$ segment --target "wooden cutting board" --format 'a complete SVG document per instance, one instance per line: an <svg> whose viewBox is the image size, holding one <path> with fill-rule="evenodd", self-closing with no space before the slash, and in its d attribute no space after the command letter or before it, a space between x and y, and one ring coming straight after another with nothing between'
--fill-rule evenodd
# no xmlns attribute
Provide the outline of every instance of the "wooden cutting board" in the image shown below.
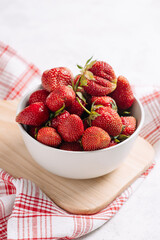
<svg viewBox="0 0 160 240"><path fill-rule="evenodd" d="M118 169L104 176L93 179L85 180L76 180L63 178L50 173L37 164L32 158L28 152L24 144L18 127L14 120L17 105L17 101L0 101L0 167L16 178L22 177L31 180L40 187L43 192L54 201L57 205L71 213L80 214L92 214L97 212L105 207L110 203L121 193L139 176L151 165L154 157L154 150L150 144L142 138L138 137L131 151L128 156Z"/></svg>

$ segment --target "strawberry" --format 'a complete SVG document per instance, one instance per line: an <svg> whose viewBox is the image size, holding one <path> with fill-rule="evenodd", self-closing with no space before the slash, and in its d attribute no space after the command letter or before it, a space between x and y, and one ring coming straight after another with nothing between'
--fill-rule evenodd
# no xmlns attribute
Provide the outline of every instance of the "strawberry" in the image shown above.
<svg viewBox="0 0 160 240"><path fill-rule="evenodd" d="M42 80L41 78L43 88L50 92L54 90L58 87L63 85L67 86L67 85L71 84L71 83L73 79L73 75L69 69L64 67L57 67L59 68L55 68L48 70L46 70L42 75Z"/></svg>
<svg viewBox="0 0 160 240"><path fill-rule="evenodd" d="M81 70L80 85L81 86L83 86L85 91L92 96L104 96L110 93L115 90L116 86L116 82L117 80L114 72L111 66L108 64L104 62L100 61L91 61L92 58L90 58L86 63L84 67L77 65Z"/></svg>
<svg viewBox="0 0 160 240"><path fill-rule="evenodd" d="M87 69L92 72L94 76L97 76L102 78L105 79L109 80L110 82L114 82L116 80L116 76L113 69L108 63L101 61L96 61L91 68Z"/></svg>
<svg viewBox="0 0 160 240"><path fill-rule="evenodd" d="M94 103L94 105L102 105L104 106L113 108L116 112L117 110L117 106L115 100L108 96L103 96L101 97L92 97L91 99L91 103Z"/></svg>
<svg viewBox="0 0 160 240"><path fill-rule="evenodd" d="M47 107L45 106L43 102L37 102L28 106L21 111L16 117L16 122L28 125L37 126L39 126L47 121L49 117L49 111Z"/></svg>
<svg viewBox="0 0 160 240"><path fill-rule="evenodd" d="M66 108L67 107L70 105L71 105L75 98L75 93L72 88L71 88L67 86L60 86L51 92L46 99L46 104L49 109L54 112L63 107L64 104Z"/></svg>
<svg viewBox="0 0 160 240"><path fill-rule="evenodd" d="M104 96L109 94L113 91L115 90L116 85L109 81L103 78L96 76L94 76L94 80L88 80L87 78L87 84L88 85L84 86L84 90L89 94L92 96Z"/></svg>
<svg viewBox="0 0 160 240"><path fill-rule="evenodd" d="M71 105L66 109L70 112L68 113L79 115L77 116L81 116L83 114L84 110L79 103L76 98L75 98ZM81 103L85 106L85 103L80 99L79 99Z"/></svg>
<svg viewBox="0 0 160 240"><path fill-rule="evenodd" d="M125 110L131 107L134 101L134 96L130 85L128 81L125 77L121 76L119 76L117 80L117 85L116 89L112 92L110 96L115 100L118 107L119 108L123 110Z"/></svg>
<svg viewBox="0 0 160 240"><path fill-rule="evenodd" d="M38 90L34 92L30 95L29 101L29 105L30 104L37 102L43 102L45 104L46 99L49 94L49 92L43 89L39 89L41 90Z"/></svg>
<svg viewBox="0 0 160 240"><path fill-rule="evenodd" d="M82 121L80 117L74 114L71 114L71 115L64 119L60 122L57 128L59 134L60 134L64 141L69 142L74 142L78 140L82 135L84 131L83 121Z"/></svg>
<svg viewBox="0 0 160 240"><path fill-rule="evenodd" d="M124 130L123 128L122 134L129 136L127 135L132 135L136 129L136 120L133 116L129 116L127 117L121 117L122 123L124 126Z"/></svg>
<svg viewBox="0 0 160 240"><path fill-rule="evenodd" d="M59 123L64 119L68 117L70 114L68 111L65 110L57 116L53 118L52 118L50 126L56 129L57 128Z"/></svg>
<svg viewBox="0 0 160 240"><path fill-rule="evenodd" d="M108 132L109 135L112 136L116 136L120 134L122 130L122 122L120 117L116 111L109 107L101 107L94 111L99 115L94 117L96 118L92 120L91 123L92 126L96 126L101 128ZM92 118L92 114L88 117Z"/></svg>
<svg viewBox="0 0 160 240"><path fill-rule="evenodd" d="M95 127L90 127L85 130L82 137L82 144L83 148L85 151L89 151L101 149L108 147L109 143L110 143L111 139L108 133L102 129L94 126Z"/></svg>
<svg viewBox="0 0 160 240"><path fill-rule="evenodd" d="M120 117L116 111L109 107L104 107L101 105L94 105L94 102L91 107L91 112L82 105L81 104L79 100L78 100L80 104L89 115L87 118L87 121L90 126L96 126L101 128L108 132L110 136L116 136L120 134L122 130L122 122Z"/></svg>
<svg viewBox="0 0 160 240"><path fill-rule="evenodd" d="M41 128L38 132L37 136L37 140L42 143L49 146L56 147L59 145L60 145L61 141L61 137L60 136L56 131L54 128L50 127L45 127Z"/></svg>
<svg viewBox="0 0 160 240"><path fill-rule="evenodd" d="M77 142L71 142L73 143L68 142L64 142L60 145L60 149L62 150L73 151L82 151L81 145Z"/></svg>

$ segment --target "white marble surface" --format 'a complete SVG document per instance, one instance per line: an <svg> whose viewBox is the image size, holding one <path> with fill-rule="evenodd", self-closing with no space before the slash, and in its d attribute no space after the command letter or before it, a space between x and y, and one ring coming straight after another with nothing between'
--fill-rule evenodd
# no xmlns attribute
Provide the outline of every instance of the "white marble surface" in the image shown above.
<svg viewBox="0 0 160 240"><path fill-rule="evenodd" d="M34 63L43 71L49 68L57 66L66 66L72 69L75 75L77 72L76 63L84 63L86 59L93 55L97 59L106 61L112 65L117 75L121 74L126 76L132 84L139 84L145 87L152 85L160 85L160 73L159 69L160 57L160 0L140 0L130 1L124 0L120 1L116 0L109 1L101 0L67 0L34 0L30 1L18 0L0 0L0 39L14 48L26 59ZM87 240L96 239L101 240L105 239L110 240L142 240L147 239L158 240L160 235L160 153L159 158L154 169L143 183L116 215L106 224L99 229L80 239Z"/></svg>

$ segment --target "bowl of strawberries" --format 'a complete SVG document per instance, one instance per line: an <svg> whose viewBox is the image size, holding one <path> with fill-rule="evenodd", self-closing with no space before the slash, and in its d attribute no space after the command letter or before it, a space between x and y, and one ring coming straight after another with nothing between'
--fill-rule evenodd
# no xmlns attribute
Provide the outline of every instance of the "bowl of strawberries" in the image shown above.
<svg viewBox="0 0 160 240"><path fill-rule="evenodd" d="M78 179L86 179L98 177L106 174L118 168L125 159L129 152L142 127L144 119L144 113L143 108L140 102L133 94L131 86L128 80L123 76L116 77L114 70L108 63L101 61L93 61L91 57L86 63L84 67L77 65L80 71L78 75L74 77L71 71L64 67L59 67L44 71L41 78L41 83L34 89L22 97L18 105L16 119L26 146L31 155L36 162L47 170L57 175L64 177Z"/></svg>

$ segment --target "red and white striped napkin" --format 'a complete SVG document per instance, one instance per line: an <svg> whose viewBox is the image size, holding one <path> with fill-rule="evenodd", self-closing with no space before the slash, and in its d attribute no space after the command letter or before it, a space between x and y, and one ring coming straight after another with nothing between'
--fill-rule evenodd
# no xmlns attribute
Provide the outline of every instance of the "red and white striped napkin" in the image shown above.
<svg viewBox="0 0 160 240"><path fill-rule="evenodd" d="M25 239L39 240L48 239L74 239L84 235L94 230L104 224L116 214L124 203L125 203L138 186L145 178L153 167L155 163L127 189L107 207L98 213L93 215L73 215L68 213L57 206L32 182L23 178L15 179L3 170L0 168L0 239L16 240ZM40 72L34 65L27 62L21 57L11 47L0 42L0 99L14 99L23 95L27 91L32 88L38 83L40 83ZM143 137L149 141L152 145L157 144L160 139L160 89L153 87L144 88L140 87L134 87L135 94L140 97L145 111L145 124L140 134Z"/></svg>

